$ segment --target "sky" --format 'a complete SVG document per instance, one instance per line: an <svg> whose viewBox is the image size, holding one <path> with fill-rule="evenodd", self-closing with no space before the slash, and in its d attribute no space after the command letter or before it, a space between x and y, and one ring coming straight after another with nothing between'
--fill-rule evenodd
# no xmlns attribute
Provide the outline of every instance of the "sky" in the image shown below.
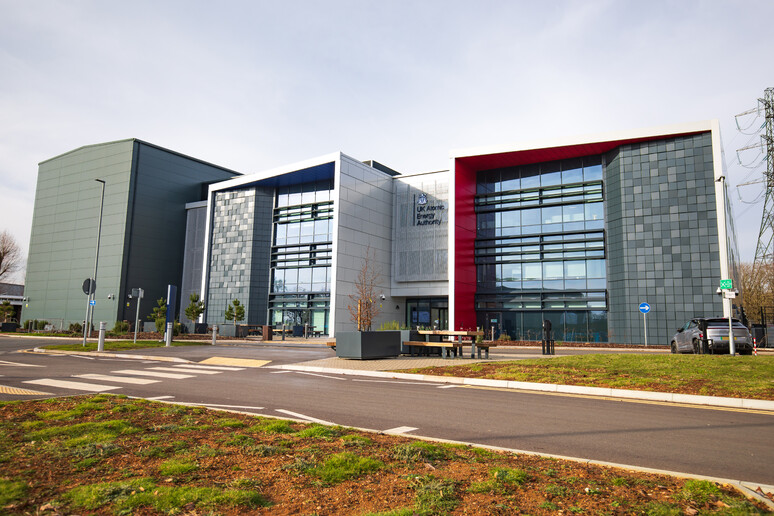
<svg viewBox="0 0 774 516"><path fill-rule="evenodd" d="M756 107L766 87L774 87L770 22L774 17L772 0L577 1L491 0L209 1L0 0L0 231L9 230L27 255L39 162L82 146L134 137L247 174L339 151L361 160L375 159L403 173L449 169L449 150L609 132L712 119L719 119L742 262L754 260L763 204L763 156L759 150L736 151L761 139L738 131L735 115ZM749 115L739 121L749 134L760 127L764 119Z"/></svg>

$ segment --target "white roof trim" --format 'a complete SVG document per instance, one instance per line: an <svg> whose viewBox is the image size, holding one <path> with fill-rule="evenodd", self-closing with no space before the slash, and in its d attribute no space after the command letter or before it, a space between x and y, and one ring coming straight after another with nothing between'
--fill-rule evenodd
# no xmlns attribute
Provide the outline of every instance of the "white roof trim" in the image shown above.
<svg viewBox="0 0 774 516"><path fill-rule="evenodd" d="M343 154L340 152L335 152L330 154L298 162L251 174L247 174L239 177L211 184L209 188L210 193L224 189L228 189L251 183L265 179L275 177L320 165L338 161Z"/></svg>

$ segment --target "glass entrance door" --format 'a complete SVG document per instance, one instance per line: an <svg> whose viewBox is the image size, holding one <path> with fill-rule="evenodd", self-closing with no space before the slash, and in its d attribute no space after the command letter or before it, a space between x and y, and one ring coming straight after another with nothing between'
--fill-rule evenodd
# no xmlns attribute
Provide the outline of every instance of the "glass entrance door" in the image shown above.
<svg viewBox="0 0 774 516"><path fill-rule="evenodd" d="M484 328L485 332L484 339L497 340L502 332L502 312L487 312Z"/></svg>

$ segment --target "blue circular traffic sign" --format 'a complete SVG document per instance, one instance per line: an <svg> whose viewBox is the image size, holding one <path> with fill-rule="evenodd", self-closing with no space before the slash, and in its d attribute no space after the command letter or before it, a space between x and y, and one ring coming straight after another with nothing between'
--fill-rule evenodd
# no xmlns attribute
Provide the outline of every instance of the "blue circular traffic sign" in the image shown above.
<svg viewBox="0 0 774 516"><path fill-rule="evenodd" d="M645 314L649 312L650 310L650 306L648 303L644 302L639 305L639 310L643 313Z"/></svg>

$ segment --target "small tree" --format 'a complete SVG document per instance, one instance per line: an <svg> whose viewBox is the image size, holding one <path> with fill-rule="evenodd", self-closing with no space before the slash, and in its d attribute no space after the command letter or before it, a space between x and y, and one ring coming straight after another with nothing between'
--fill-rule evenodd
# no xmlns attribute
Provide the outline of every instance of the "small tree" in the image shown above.
<svg viewBox="0 0 774 516"><path fill-rule="evenodd" d="M228 322L233 320L235 324L245 319L245 307L238 299L234 299L227 307L225 314L225 318Z"/></svg>
<svg viewBox="0 0 774 516"><path fill-rule="evenodd" d="M156 331L160 333L164 331L164 324L166 320L166 315L167 307L166 300L162 297L157 300L157 306L153 308L152 314L148 315L148 319L155 320Z"/></svg>
<svg viewBox="0 0 774 516"><path fill-rule="evenodd" d="M377 285L381 277L381 273L380 269L376 263L375 254L368 245L355 285L356 294L348 296L353 303L347 306L351 316L352 320L357 326L358 331L370 331L374 320L381 312L381 307L377 298Z"/></svg>
<svg viewBox="0 0 774 516"><path fill-rule="evenodd" d="M0 305L0 316L3 322L7 322L9 317L16 311L9 301L5 300Z"/></svg>
<svg viewBox="0 0 774 516"><path fill-rule="evenodd" d="M185 310L185 314L187 318L195 323L199 318L204 311L205 307L204 302L200 300L199 294L194 293L189 296L190 303Z"/></svg>

